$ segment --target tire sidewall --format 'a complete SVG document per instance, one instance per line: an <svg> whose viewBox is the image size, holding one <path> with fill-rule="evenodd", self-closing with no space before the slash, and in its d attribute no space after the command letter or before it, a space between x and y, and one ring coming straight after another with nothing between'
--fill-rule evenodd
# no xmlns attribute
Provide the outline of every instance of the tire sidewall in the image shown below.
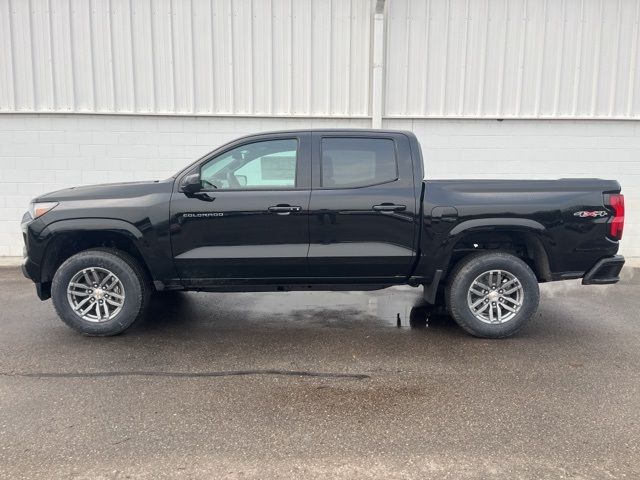
<svg viewBox="0 0 640 480"><path fill-rule="evenodd" d="M539 302L539 286L534 273L524 261L510 254L496 252L478 255L465 262L457 272L450 286L450 290L448 295L450 312L459 325L467 331L475 336L491 338L499 338L509 336L521 328L536 312ZM524 290L524 297L522 306L516 315L507 322L500 324L489 324L477 319L468 306L467 295L472 282L480 275L490 270L499 270L507 271L517 277Z"/></svg>
<svg viewBox="0 0 640 480"><path fill-rule="evenodd" d="M65 261L57 270L52 283L52 300L56 310L62 320L72 328L85 334L99 336L114 335L123 331L131 325L137 318L142 305L142 290L141 281L132 267L123 259L111 253L98 251L86 251L78 254ZM80 271L92 267L104 268L111 271L119 278L123 285L125 293L125 299L123 307L113 319L102 322L91 322L83 319L73 311L67 297L67 287L72 278Z"/></svg>

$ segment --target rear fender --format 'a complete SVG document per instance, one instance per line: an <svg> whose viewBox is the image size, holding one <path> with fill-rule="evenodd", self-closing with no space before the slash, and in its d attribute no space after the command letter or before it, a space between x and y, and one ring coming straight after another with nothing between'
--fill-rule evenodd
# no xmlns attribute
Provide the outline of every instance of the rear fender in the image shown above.
<svg viewBox="0 0 640 480"><path fill-rule="evenodd" d="M450 260L458 244L472 235L486 233L517 235L523 242L527 249L527 255L532 261L539 280L546 281L551 281L551 273L548 254L543 240L546 229L541 223L531 219L523 218L487 218L469 220L462 222L454 227L449 233L448 248L448 255Z"/></svg>
<svg viewBox="0 0 640 480"><path fill-rule="evenodd" d="M455 225L449 232L445 232L432 238L429 242L422 245L422 255L416 271L416 278L412 278L413 283L429 283L438 270L443 272L442 278L444 279L456 260L454 253L461 242L468 240L470 236L486 234L498 234L517 235L522 239L533 262L538 278L542 281L551 281L551 275L547 250L544 239L546 230L542 224L532 219L517 218L488 218L467 220ZM425 282L419 279L424 278Z"/></svg>

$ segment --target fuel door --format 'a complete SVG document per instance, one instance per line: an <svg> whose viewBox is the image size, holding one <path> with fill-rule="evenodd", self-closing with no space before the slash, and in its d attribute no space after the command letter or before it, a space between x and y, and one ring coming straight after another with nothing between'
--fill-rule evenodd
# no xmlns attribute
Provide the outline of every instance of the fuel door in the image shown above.
<svg viewBox="0 0 640 480"><path fill-rule="evenodd" d="M431 213L432 225L434 230L438 232L444 232L450 230L458 220L458 212L456 208L451 206L437 206L432 209Z"/></svg>

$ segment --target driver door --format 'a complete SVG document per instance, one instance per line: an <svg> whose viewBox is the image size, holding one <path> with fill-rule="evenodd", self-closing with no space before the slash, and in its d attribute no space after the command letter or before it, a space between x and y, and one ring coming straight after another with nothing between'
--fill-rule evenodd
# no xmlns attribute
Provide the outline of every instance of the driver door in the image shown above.
<svg viewBox="0 0 640 480"><path fill-rule="evenodd" d="M293 280L308 276L307 254L309 243L308 216L311 177L310 166L310 135L305 132L291 134L258 136L232 143L228 149L201 162L181 178L199 171L202 190L194 194L184 193L179 187L181 179L177 181L171 203L171 239L175 265L184 283L211 284L246 282L261 283L285 279Z"/></svg>

